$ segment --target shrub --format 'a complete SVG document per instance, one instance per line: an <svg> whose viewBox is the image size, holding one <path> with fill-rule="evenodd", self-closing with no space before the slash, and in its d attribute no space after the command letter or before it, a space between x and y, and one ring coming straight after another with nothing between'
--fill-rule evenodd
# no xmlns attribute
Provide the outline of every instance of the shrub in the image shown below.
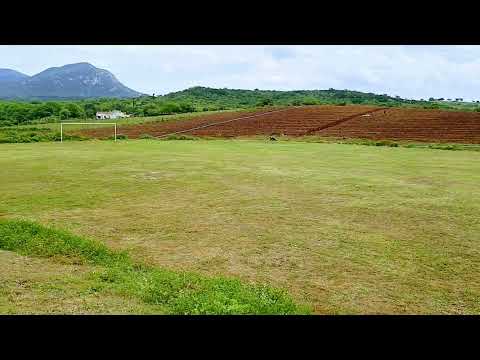
<svg viewBox="0 0 480 360"><path fill-rule="evenodd" d="M304 99L301 103L304 105L318 105L318 101L314 98L308 98Z"/></svg>
<svg viewBox="0 0 480 360"><path fill-rule="evenodd" d="M139 139L157 139L157 138L149 134L141 134L139 137Z"/></svg>
<svg viewBox="0 0 480 360"><path fill-rule="evenodd" d="M170 135L163 139L170 140L198 140L198 138L192 136L180 134L181 135L173 134L171 135Z"/></svg>
<svg viewBox="0 0 480 360"><path fill-rule="evenodd" d="M63 109L59 112L59 116L61 120L65 120L71 117L70 111L69 110L64 108L65 109Z"/></svg>
<svg viewBox="0 0 480 360"><path fill-rule="evenodd" d="M383 141L377 141L375 142L375 146L385 146L394 147L398 147L398 144L394 142L386 140L381 140Z"/></svg>
<svg viewBox="0 0 480 360"><path fill-rule="evenodd" d="M124 134L117 134L117 135L116 139L119 140L127 140L128 138L128 136ZM113 135L110 136L106 138L103 138L103 140L114 140L115 138L115 136Z"/></svg>
<svg viewBox="0 0 480 360"><path fill-rule="evenodd" d="M261 99L258 103L257 101L257 106L273 106L273 100L269 98L264 98L266 99Z"/></svg>
<svg viewBox="0 0 480 360"><path fill-rule="evenodd" d="M427 104L429 105L424 105L423 108L426 109L439 109L440 107L440 105L438 104Z"/></svg>
<svg viewBox="0 0 480 360"><path fill-rule="evenodd" d="M461 149L458 145L452 144L448 144L444 145L440 144L432 144L427 147L431 149L449 150L461 150Z"/></svg>

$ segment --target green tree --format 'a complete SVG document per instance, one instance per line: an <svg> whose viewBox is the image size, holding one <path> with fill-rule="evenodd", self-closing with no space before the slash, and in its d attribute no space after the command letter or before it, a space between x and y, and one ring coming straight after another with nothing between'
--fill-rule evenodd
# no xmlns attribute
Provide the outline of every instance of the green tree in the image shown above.
<svg viewBox="0 0 480 360"><path fill-rule="evenodd" d="M84 118L85 116L85 112L83 108L79 105L76 103L69 103L65 106L68 111L71 118Z"/></svg>
<svg viewBox="0 0 480 360"><path fill-rule="evenodd" d="M272 106L274 104L272 99L270 98L264 98L259 101L258 101L256 105L259 106Z"/></svg>
<svg viewBox="0 0 480 360"><path fill-rule="evenodd" d="M71 117L70 111L68 109L64 108L59 112L59 116L61 120L65 120Z"/></svg>

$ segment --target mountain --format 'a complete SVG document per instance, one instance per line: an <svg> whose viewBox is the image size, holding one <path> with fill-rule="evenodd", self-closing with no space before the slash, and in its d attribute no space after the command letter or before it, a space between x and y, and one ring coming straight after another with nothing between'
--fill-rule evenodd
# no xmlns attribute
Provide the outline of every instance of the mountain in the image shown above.
<svg viewBox="0 0 480 360"><path fill-rule="evenodd" d="M24 80L28 78L29 76L14 70L8 69L0 69L0 83L3 82L15 82Z"/></svg>
<svg viewBox="0 0 480 360"><path fill-rule="evenodd" d="M113 98L128 98L141 96L142 94L123 85L113 74L106 70L97 68L89 63L77 63L67 65L60 67L53 67L45 70L31 77L20 73L13 70L5 69L0 70L0 98L19 99L65 99L98 98L104 97Z"/></svg>

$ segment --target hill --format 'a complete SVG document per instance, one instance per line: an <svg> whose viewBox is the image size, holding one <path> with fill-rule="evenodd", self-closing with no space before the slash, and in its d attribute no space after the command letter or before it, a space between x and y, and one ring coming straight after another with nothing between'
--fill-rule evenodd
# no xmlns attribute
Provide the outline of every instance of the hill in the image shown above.
<svg viewBox="0 0 480 360"><path fill-rule="evenodd" d="M28 78L29 78L29 76L14 70L8 69L0 69L0 82L12 82L24 80Z"/></svg>
<svg viewBox="0 0 480 360"><path fill-rule="evenodd" d="M189 102L198 107L215 105L219 107L229 108L246 107L269 105L303 105L336 104L346 103L359 104L386 105L390 104L395 105L412 102L408 100L390 96L385 94L381 95L356 91L331 89L325 90L297 90L289 91L265 90L221 89L217 89L197 86L178 92L173 92L163 96L163 98L173 101Z"/></svg>
<svg viewBox="0 0 480 360"><path fill-rule="evenodd" d="M205 87L194 87L181 91L159 96L146 96L124 87L110 73L96 68L89 64L82 63L49 69L31 78L20 82L27 82L28 86L19 85L18 81L0 81L0 94L7 91L23 93L22 97L0 101L0 127L24 123L35 123L56 122L60 120L80 118L93 118L97 111L119 110L138 117L155 116L194 112L241 109L247 109L268 106L329 105L367 105L383 107L402 107L445 110L472 111L480 111L479 103L469 102L447 102L433 99L419 101L390 96L349 90L304 90L286 91L264 90L217 89ZM50 94L45 98L39 97L28 99L28 93L38 93L40 88L44 94ZM64 95L56 98L52 95ZM77 85L80 81L84 85ZM67 95L70 99L66 102Z"/></svg>
<svg viewBox="0 0 480 360"><path fill-rule="evenodd" d="M97 98L129 98L141 96L142 94L127 87L120 82L113 74L106 70L97 68L89 63L78 63L76 64L71 64L60 67L53 67L45 70L31 77L9 69L4 69L0 70L0 98L9 99L35 99L39 100Z"/></svg>

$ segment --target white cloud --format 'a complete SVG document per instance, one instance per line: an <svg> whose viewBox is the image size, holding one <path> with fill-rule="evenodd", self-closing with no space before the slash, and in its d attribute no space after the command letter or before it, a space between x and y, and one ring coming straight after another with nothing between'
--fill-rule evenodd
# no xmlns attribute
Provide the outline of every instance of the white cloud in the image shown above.
<svg viewBox="0 0 480 360"><path fill-rule="evenodd" d="M17 69L31 75L52 66L59 66L69 63L87 61L98 67L108 69L129 87L148 93L166 93L197 85L234 88L289 89L324 89L329 88L350 89L395 95L410 98L444 97L449 98L460 97L476 99L480 80L480 46L241 46L113 46L82 46L0 46L0 67Z"/></svg>

